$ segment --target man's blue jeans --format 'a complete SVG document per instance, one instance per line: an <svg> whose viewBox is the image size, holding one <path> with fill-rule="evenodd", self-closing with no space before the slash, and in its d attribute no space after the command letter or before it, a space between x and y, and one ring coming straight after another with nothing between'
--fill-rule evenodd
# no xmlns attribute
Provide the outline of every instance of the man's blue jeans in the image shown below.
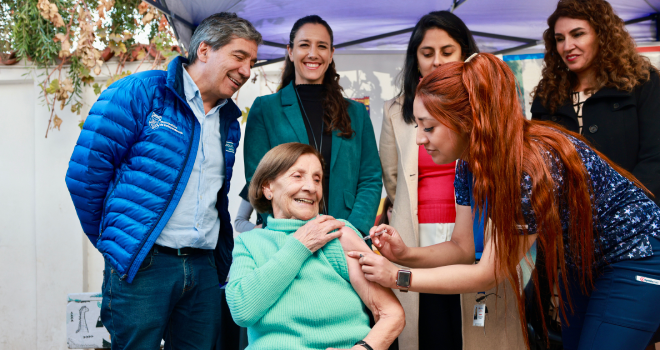
<svg viewBox="0 0 660 350"><path fill-rule="evenodd" d="M210 350L214 346L220 325L221 293L213 253L182 256L171 255L159 252L156 245L144 260L135 278L131 284L125 282L106 260L104 275L101 318L111 337L112 349L145 349L154 350L160 347L161 339L165 339L165 349L199 349Z"/></svg>

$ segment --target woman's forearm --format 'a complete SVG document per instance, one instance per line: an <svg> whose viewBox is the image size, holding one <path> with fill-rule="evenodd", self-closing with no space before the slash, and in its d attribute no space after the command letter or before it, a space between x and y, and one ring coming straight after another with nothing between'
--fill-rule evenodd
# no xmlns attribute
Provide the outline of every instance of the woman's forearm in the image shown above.
<svg viewBox="0 0 660 350"><path fill-rule="evenodd" d="M445 242L425 247L406 247L396 230L392 228L394 231L391 236L383 235L381 242L377 237L374 241L377 246L384 249L383 255L395 263L401 265L413 268L432 268L442 266L457 264L470 264L474 262L475 258L475 245L473 231L472 213L470 206L465 206L459 205L456 209L456 218L450 241ZM381 229L376 228L371 231ZM387 244L383 242L392 242Z"/></svg>
<svg viewBox="0 0 660 350"><path fill-rule="evenodd" d="M393 294L391 290L388 290L394 300L390 300L389 302L381 303L383 305L373 305L373 310L371 310L374 315L376 323L372 329L365 338L364 341L370 345L374 350L379 349L387 350L402 331L405 326L405 314L397 299Z"/></svg>
<svg viewBox="0 0 660 350"><path fill-rule="evenodd" d="M409 290L415 292L435 294L460 294L484 291L492 288L497 285L497 280L493 269L485 266L481 266L477 265L455 265L445 266L429 269L411 269L412 275L411 284Z"/></svg>
<svg viewBox="0 0 660 350"><path fill-rule="evenodd" d="M376 283L367 281L360 265L356 259L351 258L347 258L347 264L350 281L353 288L358 294L366 306L370 309L374 316L376 323L375 325L364 340L373 348L386 350L401 332L405 325L405 314L403 308L391 289L382 286ZM340 239L342 246L345 251L356 250L366 251L374 255L356 233L346 227L342 229L343 233Z"/></svg>
<svg viewBox="0 0 660 350"><path fill-rule="evenodd" d="M475 259L474 252L474 246L472 246L472 251L463 248L453 240L425 247L409 247L405 256L394 262L401 265L413 268L430 268L458 264L469 264L473 263Z"/></svg>
<svg viewBox="0 0 660 350"><path fill-rule="evenodd" d="M423 293L446 294L458 294L483 291L493 288L500 283L506 278L508 271L504 268L500 266L500 270L496 272L496 256L492 242L487 240L482 257L478 264L464 265L455 265L445 266L429 269L411 269L412 274L411 283L409 290ZM523 241L518 252L512 252L509 254L516 254L519 260L523 259L528 251L532 246L538 235L535 234L518 237Z"/></svg>
<svg viewBox="0 0 660 350"><path fill-rule="evenodd" d="M255 224L249 221L251 215L253 211L253 209L250 203L244 199L242 199L234 221L234 227L237 232L241 233L249 231L255 228Z"/></svg>
<svg viewBox="0 0 660 350"><path fill-rule="evenodd" d="M256 225L248 220L241 218L237 217L234 222L234 227L237 232L241 233L250 231L255 228Z"/></svg>

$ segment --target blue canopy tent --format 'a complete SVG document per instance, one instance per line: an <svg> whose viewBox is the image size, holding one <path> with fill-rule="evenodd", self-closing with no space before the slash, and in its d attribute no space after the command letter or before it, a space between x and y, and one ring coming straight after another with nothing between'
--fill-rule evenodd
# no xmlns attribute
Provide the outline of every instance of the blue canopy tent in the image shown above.
<svg viewBox="0 0 660 350"><path fill-rule="evenodd" d="M539 46L543 31L547 28L546 20L556 6L556 1L522 0L495 1L491 0L425 0L405 1L387 0L371 1L337 0L309 3L297 1L270 0L145 0L166 13L183 47L187 46L195 26L210 14L225 11L235 12L240 16L251 21L263 35L264 44L259 50L260 65L278 62L283 59L290 29L297 18L316 13L324 18L333 28L337 52L404 52L412 30L419 17L429 12L439 10L451 10L463 20L473 32L481 51L502 54L531 47ZM626 21L628 30L638 42L660 41L660 0L609 0L618 15Z"/></svg>

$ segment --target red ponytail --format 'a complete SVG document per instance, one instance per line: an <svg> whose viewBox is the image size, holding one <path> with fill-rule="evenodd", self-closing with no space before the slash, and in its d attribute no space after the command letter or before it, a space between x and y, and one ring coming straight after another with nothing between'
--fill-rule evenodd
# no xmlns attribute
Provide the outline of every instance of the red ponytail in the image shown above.
<svg viewBox="0 0 660 350"><path fill-rule="evenodd" d="M581 136L547 123L527 120L522 113L516 91L515 76L506 64L492 54L481 53L467 63L459 62L444 64L422 80L417 89L417 95L431 115L444 125L468 139L468 146L462 158L467 161L474 178L473 194L476 206L481 212L485 209L492 222L492 236L496 259L496 271L508 271L508 279L516 291L523 291L517 270L519 262L516 252L523 249L519 225L525 225L521 204L521 180L524 173L530 176L532 185L531 205L537 222L538 246L546 256L546 275L550 286L557 286L559 281L558 268L566 285L566 255L570 256L580 271L580 284L584 292L588 292L594 285L593 268L596 264L594 240L596 236L593 219L596 213L591 200L592 189L590 176L572 142L567 138L567 134L586 142ZM557 197L553 190L555 186L549 167L543 155L547 151L556 154L564 169L562 197ZM523 334L528 345L524 295L516 293L518 307ZM564 251L564 239L560 214L565 210L571 213L568 232L569 252ZM616 170L643 188L633 176L598 153L604 159ZM541 306L537 275L533 273L537 308ZM565 301L559 295L560 308L565 315ZM543 322L544 332L548 330ZM568 295L568 305L572 308Z"/></svg>

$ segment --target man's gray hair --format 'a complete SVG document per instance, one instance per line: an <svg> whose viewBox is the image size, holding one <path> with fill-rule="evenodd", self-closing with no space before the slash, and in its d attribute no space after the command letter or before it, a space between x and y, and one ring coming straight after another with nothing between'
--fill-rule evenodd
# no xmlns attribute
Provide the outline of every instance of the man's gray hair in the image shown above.
<svg viewBox="0 0 660 350"><path fill-rule="evenodd" d="M189 64L195 63L197 59L197 52L200 45L203 41L215 51L227 44L233 39L238 38L253 41L258 45L262 43L262 36L249 21L239 17L234 13L222 12L210 16L202 21L195 30L192 36L188 53Z"/></svg>

